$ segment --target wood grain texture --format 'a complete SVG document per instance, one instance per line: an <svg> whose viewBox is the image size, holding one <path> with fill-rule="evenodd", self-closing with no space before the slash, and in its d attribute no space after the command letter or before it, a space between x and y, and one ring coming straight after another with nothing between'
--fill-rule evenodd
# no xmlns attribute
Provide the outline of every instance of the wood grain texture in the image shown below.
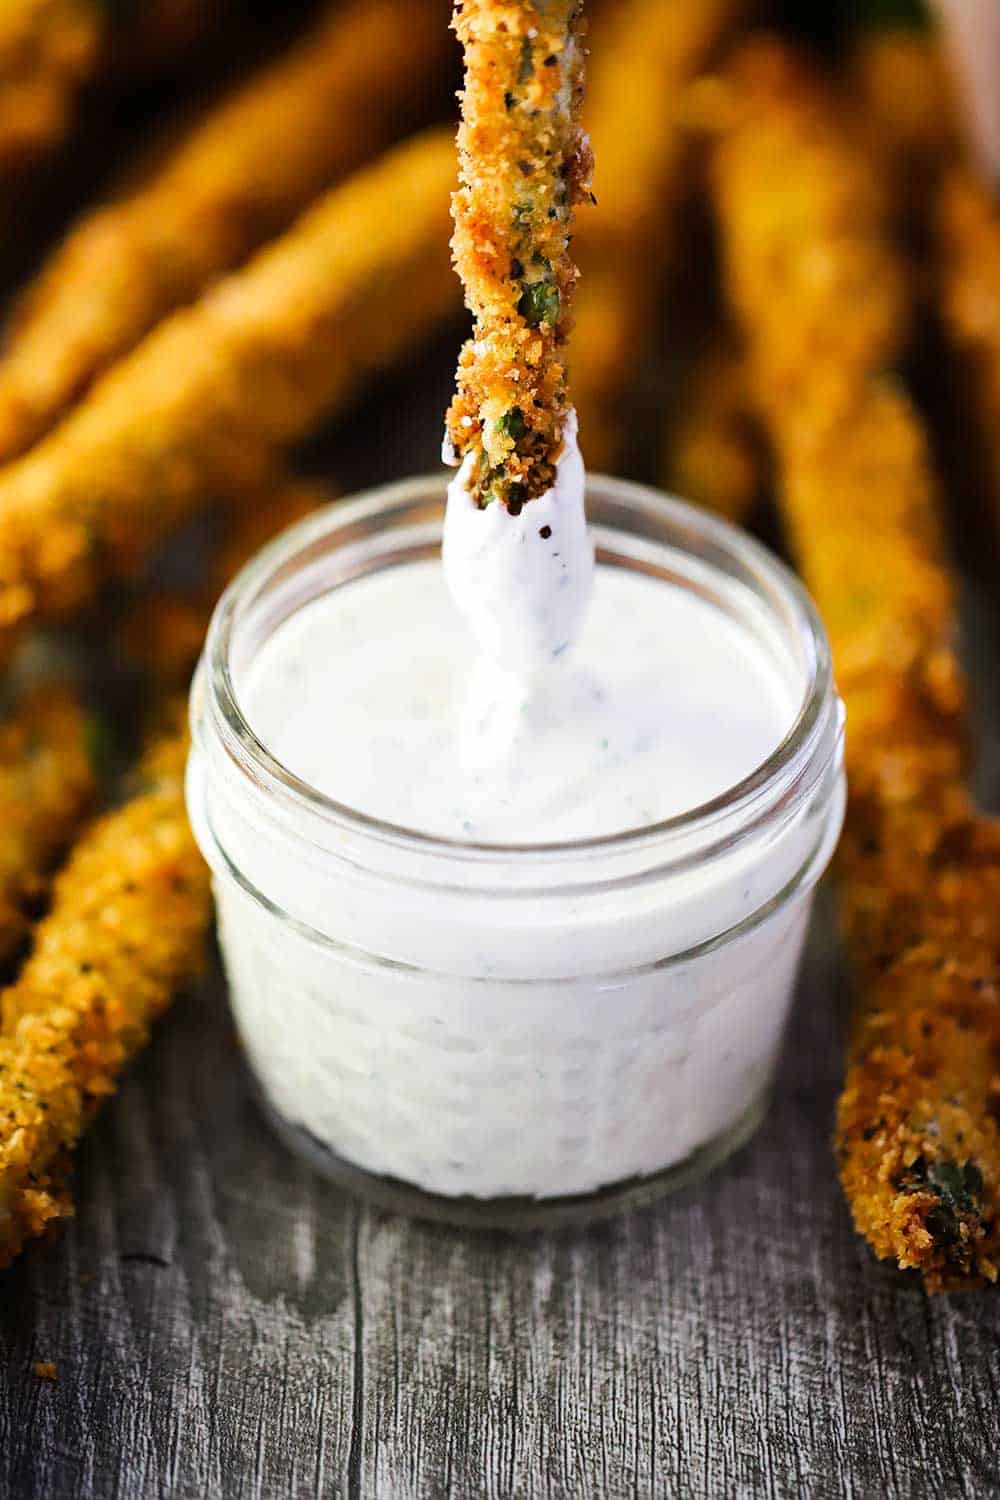
<svg viewBox="0 0 1000 1500"><path fill-rule="evenodd" d="M875 1263L849 1228L828 1144L840 1053L836 1028L842 985L827 927L821 922L812 943L773 1112L757 1140L711 1180L656 1207L589 1231L520 1239L465 1235L368 1212L298 1164L273 1140L253 1105L217 979L181 1002L88 1141L79 1163L79 1217L54 1244L40 1247L0 1279L0 1496L21 1497L344 1497L681 1496L974 1496L994 1494L1000 1371L1000 1299L986 1295L928 1300L918 1285ZM34 1375L35 1360L58 1362L55 1385Z"/></svg>

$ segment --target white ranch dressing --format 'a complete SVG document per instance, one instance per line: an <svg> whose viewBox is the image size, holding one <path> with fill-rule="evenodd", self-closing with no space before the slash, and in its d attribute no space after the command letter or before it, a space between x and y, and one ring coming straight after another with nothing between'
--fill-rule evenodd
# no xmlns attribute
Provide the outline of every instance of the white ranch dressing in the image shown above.
<svg viewBox="0 0 1000 1500"><path fill-rule="evenodd" d="M474 640L482 653L509 674L524 674L542 669L571 648L583 627L591 597L594 568L594 550L584 511L585 471L577 440L576 415L568 412L554 486L513 515L497 501L480 510L467 489L475 455L468 454L449 486L442 549L445 580L467 629L466 651Z"/></svg>
<svg viewBox="0 0 1000 1500"><path fill-rule="evenodd" d="M480 510L467 492L467 461L449 485L441 558L374 573L319 598L287 620L263 647L241 688L248 718L269 748L292 772L340 803L386 822L447 838L488 843L543 843L587 839L658 823L709 802L744 779L772 753L794 720L801 689L734 619L696 594L635 571L603 567L595 578L594 545L586 523L584 469L571 412L554 487L513 515L497 501Z"/></svg>
<svg viewBox="0 0 1000 1500"><path fill-rule="evenodd" d="M599 567L581 636L573 650L526 676L478 656L447 590L440 562L424 559L366 576L311 602L284 623L258 653L240 688L244 712L265 744L290 771L340 803L392 824L465 842L546 843L584 839L654 824L708 802L748 776L779 744L798 708L798 687L736 621L696 594L622 568ZM505 596L515 608L517 582L507 574Z"/></svg>
<svg viewBox="0 0 1000 1500"><path fill-rule="evenodd" d="M836 745L815 794L708 860L658 872L659 846L539 858L526 862L517 845L566 845L652 825L722 796L763 764L791 726L803 698L802 668L726 604L726 580L707 592L629 567L594 562L583 514L583 468L570 430L554 489L512 517L495 505L476 513L453 484L442 561L415 556L350 578L289 613L233 672L237 702L256 736L286 769L352 812L456 843L426 846L352 836L327 846L239 778L203 731L189 774L189 801L198 837L215 871L220 933L236 1018L253 1068L278 1118L350 1166L450 1198L565 1198L723 1154L759 1119L790 999L815 881L834 845L844 806ZM499 866L453 866L449 847L511 845ZM572 581L552 595L564 549Z"/></svg>

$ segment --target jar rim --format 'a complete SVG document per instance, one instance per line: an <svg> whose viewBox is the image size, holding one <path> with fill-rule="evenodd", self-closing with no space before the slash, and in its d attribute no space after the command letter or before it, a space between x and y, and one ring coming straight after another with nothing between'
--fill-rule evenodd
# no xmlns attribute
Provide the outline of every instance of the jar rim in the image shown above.
<svg viewBox="0 0 1000 1500"><path fill-rule="evenodd" d="M231 668L231 655L240 609L280 573L290 570L330 534L362 527L369 532L377 518L405 506L445 500L447 474L418 475L369 489L349 499L334 501L285 530L244 566L226 589L214 612L193 698L198 699L207 687L215 721L229 758L264 791L308 811L325 825L420 855L436 855L452 861L541 863L601 854L620 855L695 837L742 813L753 819L759 801L800 768L799 781L814 761L836 700L830 651L824 626L810 596L795 574L761 543L731 523L651 487L608 476L587 473L587 491L622 504L630 514L644 515L672 531L674 547L717 567L722 558L749 570L789 609L804 650L806 679L796 715L777 747L746 777L708 801L661 821L608 834L548 842L492 843L436 834L387 821L334 799L291 771L260 740L240 706ZM831 757L825 755L800 792L806 795L824 773ZM191 708L197 732L197 708Z"/></svg>

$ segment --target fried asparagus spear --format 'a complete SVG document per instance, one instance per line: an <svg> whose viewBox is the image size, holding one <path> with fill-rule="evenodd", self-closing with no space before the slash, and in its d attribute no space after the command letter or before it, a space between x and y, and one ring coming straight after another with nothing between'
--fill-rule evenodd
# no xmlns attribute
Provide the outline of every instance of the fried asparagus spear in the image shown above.
<svg viewBox="0 0 1000 1500"><path fill-rule="evenodd" d="M828 619L848 714L850 812L838 864L842 923L859 986L836 1128L841 1177L856 1225L879 1255L921 1271L930 1290L995 1281L1000 1263L1000 1133L996 1114L1000 1039L1000 843L995 826L976 814L967 797L963 772L965 736L962 684L953 649L949 586L933 527L934 484L919 420L901 391L874 383L854 411L827 427L817 416L781 441L785 505L802 563Z"/></svg>
<svg viewBox="0 0 1000 1500"><path fill-rule="evenodd" d="M754 356L755 374L766 382L759 394L774 410L792 407L791 395L808 379L810 396L822 385L831 410L851 401L859 375L892 367L906 344L909 318L906 282L886 228L887 202L883 187L860 149L844 138L846 126L839 117L831 118L828 99L804 68L794 68L784 48L763 43L746 48L733 70L734 124L719 152L724 161L740 145L740 171L724 175L727 292L741 319L749 327L767 326L770 339L758 341ZM776 285L782 289L780 308L793 308L796 316L780 316L773 300ZM816 244L814 262L800 251L806 235ZM831 307L850 310L851 317L830 317ZM782 183L779 164L795 168Z"/></svg>
<svg viewBox="0 0 1000 1500"><path fill-rule="evenodd" d="M950 76L934 30L920 6L875 4L862 16L847 56L843 82L861 107L857 117L858 130L885 168L890 189L887 199L903 232L908 234L931 183L957 146ZM664 478L666 485L733 520L743 520L760 489L760 456L753 435L754 408L743 357L723 333L695 356L676 412L670 416L667 432ZM872 369L892 358L891 343L882 355L878 342L873 346Z"/></svg>
<svg viewBox="0 0 1000 1500"><path fill-rule="evenodd" d="M183 698L169 696L182 690L199 653L214 599L242 564L280 530L332 497L328 487L275 471L266 491L224 508L225 533L200 597L158 596L150 611L138 610L131 623L142 632L141 661L152 669L158 693L166 705L125 807L105 816L85 834L56 883L51 915L39 925L33 952L16 983L0 999L0 1267L51 1222L72 1212L66 1181L67 1157L104 1096L113 1091L120 1071L148 1039L150 1025L196 968L209 915L208 876L190 835L184 810L183 777L187 743Z"/></svg>
<svg viewBox="0 0 1000 1500"><path fill-rule="evenodd" d="M184 806L183 777L187 747L182 703L143 758L135 795L122 807L104 816L83 836L55 884L51 911L38 927L33 950L16 982L0 998L0 1264L6 1264L52 1220L71 1212L65 1183L66 1159L104 1097L113 1091L122 1069L147 1039L151 1024L198 965L210 913L209 877L189 829Z"/></svg>
<svg viewBox="0 0 1000 1500"><path fill-rule="evenodd" d="M964 685L954 650L952 587L941 539L934 479L919 416L900 386L882 371L897 350L901 283L873 166L838 105L782 45L773 42L747 52L733 73L734 113L715 153L713 186L731 304L747 338L753 392L774 449L783 507L795 550L829 627L838 679L848 710L847 762L851 792L846 834L838 861L844 932L860 985L836 1130L841 1177L858 1228L879 1255L920 1270L930 1290L995 1281L1000 1263L1000 1129L996 1112L1000 1037L1000 840L995 826L975 815L964 786Z"/></svg>
<svg viewBox="0 0 1000 1500"><path fill-rule="evenodd" d="M243 261L259 244L283 229L325 187L398 134L426 104L446 55L447 35L422 0L355 0L345 8L328 9L307 36L212 108L131 192L86 215L58 249L20 300L0 364L0 463L24 451L54 423L101 371L128 350L165 314L196 297L217 274Z"/></svg>
<svg viewBox="0 0 1000 1500"><path fill-rule="evenodd" d="M650 334L679 227L679 217L688 181L693 135L687 127L686 89L743 17L746 0L627 0L600 10L591 30L588 90L584 118L595 151L594 208L581 217L573 248L582 273L574 308L573 398L588 464L607 471L628 458L629 425L621 413L650 344Z"/></svg>
<svg viewBox="0 0 1000 1500"><path fill-rule="evenodd" d="M0 474L0 643L8 642L30 621L89 602L107 579L129 575L197 506L259 477L274 451L305 435L318 420L346 407L364 380L410 348L455 308L454 286L446 258L447 195L454 175L451 132L438 130L413 138L327 195L288 232L193 306L172 315L96 384L84 401L38 446Z"/></svg>
<svg viewBox="0 0 1000 1500"><path fill-rule="evenodd" d="M0 962L8 960L27 935L32 908L44 892L52 866L68 844L93 801L97 790L93 756L89 753L90 721L70 687L44 685L25 691L0 724Z"/></svg>
<svg viewBox="0 0 1000 1500"><path fill-rule="evenodd" d="M590 170L589 149L580 131L583 61L579 0L468 0L457 6L453 24L465 51L465 79L458 139L460 186L453 199L455 263L476 325L459 358L456 393L447 417L447 438L455 458L476 455L470 490L482 507L496 500L515 512L553 485L568 404L565 348L570 325L570 303L577 273L569 252L574 207L584 193Z"/></svg>

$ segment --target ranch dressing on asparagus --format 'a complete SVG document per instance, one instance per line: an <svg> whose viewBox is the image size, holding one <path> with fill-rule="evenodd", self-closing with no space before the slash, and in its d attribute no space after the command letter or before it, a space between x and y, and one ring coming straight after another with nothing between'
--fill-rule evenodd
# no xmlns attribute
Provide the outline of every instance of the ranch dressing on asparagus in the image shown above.
<svg viewBox="0 0 1000 1500"><path fill-rule="evenodd" d="M554 486L513 514L497 501L481 509L468 491L475 456L469 453L449 486L442 551L445 578L452 598L480 649L507 673L535 672L558 658L573 644L583 627L593 587L594 551L584 512L585 469L578 445L575 412L568 412Z"/></svg>

